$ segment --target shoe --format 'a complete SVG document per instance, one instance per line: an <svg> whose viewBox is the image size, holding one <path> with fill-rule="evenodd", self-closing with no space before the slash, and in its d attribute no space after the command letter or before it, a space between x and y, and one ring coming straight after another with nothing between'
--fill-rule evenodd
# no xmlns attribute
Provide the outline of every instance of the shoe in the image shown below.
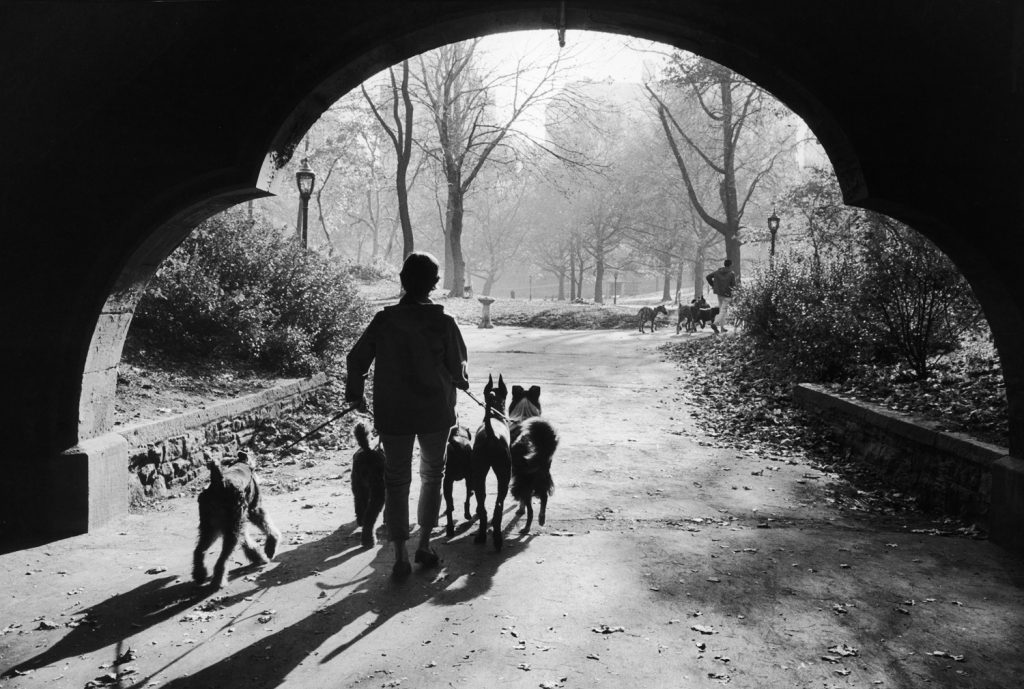
<svg viewBox="0 0 1024 689"><path fill-rule="evenodd" d="M392 571L392 577L396 579L401 579L406 577L411 574L412 568L410 563L406 560L402 561L396 561L393 566Z"/></svg>
<svg viewBox="0 0 1024 689"><path fill-rule="evenodd" d="M414 561L419 564L422 564L425 569L437 567L440 561L438 555L430 549L421 549L416 551L414 558Z"/></svg>

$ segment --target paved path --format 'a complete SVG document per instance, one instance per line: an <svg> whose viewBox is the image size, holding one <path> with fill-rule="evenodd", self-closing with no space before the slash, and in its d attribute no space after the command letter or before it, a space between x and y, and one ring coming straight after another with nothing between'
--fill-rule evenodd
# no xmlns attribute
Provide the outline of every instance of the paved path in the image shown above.
<svg viewBox="0 0 1024 689"><path fill-rule="evenodd" d="M1024 571L1021 560L986 542L913 534L900 522L842 513L829 506L811 467L768 461L745 452L711 447L690 425L686 410L675 406L679 383L674 365L661 361L656 347L674 334L465 329L477 395L488 372L503 373L509 383L542 385L544 409L563 437L554 472L557 484L545 526L523 536L509 506L510 528L503 553L472 543L472 532L462 531L450 542L438 537L443 568L393 583L388 548L359 549L351 512L345 456L327 458L312 467L280 467L268 480L298 479L300 490L270 496L267 506L287 535L277 562L261 571L240 570L220 596L196 595L187 578L196 520L193 500L170 500L165 511L135 515L99 533L0 556L0 574L5 584L0 611L0 671L16 665L29 674L0 679L3 687L77 687L121 668L123 687L484 687L776 687L1017 687L1024 670ZM475 427L481 410L460 395L460 413ZM110 665L131 648L136 657L123 666Z"/></svg>

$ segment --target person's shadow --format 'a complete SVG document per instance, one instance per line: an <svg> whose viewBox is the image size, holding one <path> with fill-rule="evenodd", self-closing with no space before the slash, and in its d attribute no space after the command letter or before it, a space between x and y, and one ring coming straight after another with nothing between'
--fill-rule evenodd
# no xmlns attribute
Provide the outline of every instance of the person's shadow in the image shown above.
<svg viewBox="0 0 1024 689"><path fill-rule="evenodd" d="M505 542L505 551L496 554L491 547L473 544L463 530L443 547L441 567L437 570L416 571L405 580L396 581L389 576L393 559L390 547L384 544L369 565L369 572L355 581L333 584L317 582L328 603L303 619L256 641L223 659L193 674L176 678L162 685L166 689L193 689L197 687L217 687L244 686L248 689L279 686L296 667L314 653L326 650L318 662L327 663L371 635L397 614L427 603L448 606L476 598L491 589L496 571L507 559L520 555L528 546L533 537L516 535ZM312 544L288 560L283 579L275 568L256 580L258 585L275 585L307 576L317 563L325 564L324 553L336 554L336 550L324 549L320 544ZM364 624L366 619L373 620L348 639L332 649L321 649L321 640L338 634L354 621ZM139 680L133 687L144 687L154 676L150 675ZM331 600L331 591L346 591L336 600ZM231 598L238 601L251 593L240 593ZM506 533L513 527L514 522L505 526ZM342 557L329 560L335 566ZM355 547L348 556L362 551Z"/></svg>

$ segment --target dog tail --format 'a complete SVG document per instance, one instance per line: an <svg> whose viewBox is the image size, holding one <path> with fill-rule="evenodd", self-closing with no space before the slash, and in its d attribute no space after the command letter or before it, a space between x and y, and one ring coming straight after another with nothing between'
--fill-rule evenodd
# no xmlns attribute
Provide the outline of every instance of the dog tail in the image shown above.
<svg viewBox="0 0 1024 689"><path fill-rule="evenodd" d="M368 430L363 422L358 422L353 429L353 434L360 448L365 451L370 451Z"/></svg>
<svg viewBox="0 0 1024 689"><path fill-rule="evenodd" d="M512 454L513 461L518 465L518 469L525 473L532 473L549 465L559 443L559 439L556 431L547 421L539 417L534 417L524 422L518 439L513 443Z"/></svg>
<svg viewBox="0 0 1024 689"><path fill-rule="evenodd" d="M205 464L210 473L210 486L221 490L224 486L222 467L219 461L210 453L204 449L203 454Z"/></svg>

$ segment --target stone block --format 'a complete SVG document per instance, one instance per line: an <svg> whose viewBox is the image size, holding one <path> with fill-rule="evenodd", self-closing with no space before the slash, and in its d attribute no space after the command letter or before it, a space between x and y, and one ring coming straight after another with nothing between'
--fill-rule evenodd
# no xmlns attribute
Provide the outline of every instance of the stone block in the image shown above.
<svg viewBox="0 0 1024 689"><path fill-rule="evenodd" d="M1024 460L1009 456L1004 456L992 464L991 496L988 523L990 538L995 542L1017 552L1024 552Z"/></svg>
<svg viewBox="0 0 1024 689"><path fill-rule="evenodd" d="M61 506L44 512L49 533L76 534L92 531L128 513L128 493L125 474L128 463L128 444L121 435L109 433L82 442L48 461L45 474L47 504Z"/></svg>

